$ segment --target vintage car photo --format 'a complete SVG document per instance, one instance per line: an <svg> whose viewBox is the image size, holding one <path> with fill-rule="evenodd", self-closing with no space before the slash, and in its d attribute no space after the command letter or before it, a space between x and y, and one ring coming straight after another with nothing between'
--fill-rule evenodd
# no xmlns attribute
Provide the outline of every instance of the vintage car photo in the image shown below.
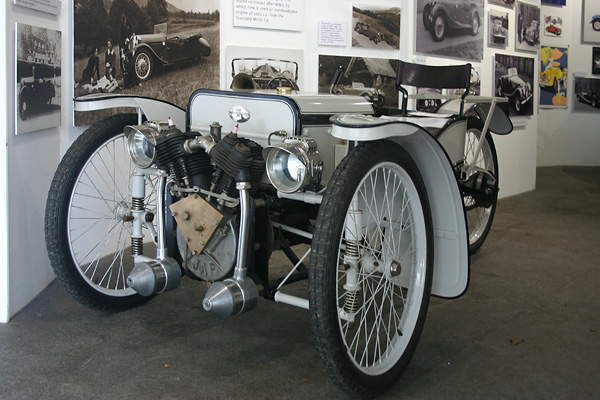
<svg viewBox="0 0 600 400"><path fill-rule="evenodd" d="M482 22L480 18L482 10L479 6L478 2L467 0L428 0L423 9L423 25L431 34L434 41L439 41L443 40L449 29L466 31L474 36L478 33Z"/></svg>
<svg viewBox="0 0 600 400"><path fill-rule="evenodd" d="M561 36L562 32L562 30L556 26L554 25L550 25L545 28L546 32L556 36Z"/></svg>
<svg viewBox="0 0 600 400"><path fill-rule="evenodd" d="M598 112L600 108L600 79L581 77L575 77L575 85L574 89L576 101L574 103L574 110L581 111Z"/></svg>
<svg viewBox="0 0 600 400"><path fill-rule="evenodd" d="M539 50L540 44L540 8L530 4L519 2L516 9L517 14L516 39L515 48L518 50L533 51L535 52Z"/></svg>
<svg viewBox="0 0 600 400"><path fill-rule="evenodd" d="M151 78L157 68L168 65L196 60L211 55L211 45L199 34L193 35L185 38L175 35L169 33L169 23L155 24L153 34L132 35L127 43L128 48L124 55L124 64L125 70L139 82L144 82Z"/></svg>
<svg viewBox="0 0 600 400"><path fill-rule="evenodd" d="M399 39L400 31L400 22L401 12L400 7L392 7L354 4L352 8L352 24L353 28L352 35L352 47L391 49L399 49L400 43Z"/></svg>
<svg viewBox="0 0 600 400"><path fill-rule="evenodd" d="M282 87L290 88L293 90L299 90L298 83L298 63L294 61L258 58L234 58L231 64L233 81L232 79L231 89L276 89Z"/></svg>
<svg viewBox="0 0 600 400"><path fill-rule="evenodd" d="M515 1L516 0L489 0L487 1L491 4L497 4L506 6L511 8L514 7Z"/></svg>
<svg viewBox="0 0 600 400"><path fill-rule="evenodd" d="M534 58L514 56L503 54L495 54L495 69L494 73L495 89L495 95L499 97L508 97L510 106L510 115L532 115L534 99L533 85L535 81Z"/></svg>
<svg viewBox="0 0 600 400"><path fill-rule="evenodd" d="M489 15L489 28L488 45L493 46L506 47L508 35L509 19L508 13L494 10L490 10Z"/></svg>
<svg viewBox="0 0 600 400"><path fill-rule="evenodd" d="M489 41L486 37L491 30L482 29L485 25L484 0L416 0L416 10L414 22L415 52L437 56L450 57L465 60L480 61L483 57L484 42Z"/></svg>

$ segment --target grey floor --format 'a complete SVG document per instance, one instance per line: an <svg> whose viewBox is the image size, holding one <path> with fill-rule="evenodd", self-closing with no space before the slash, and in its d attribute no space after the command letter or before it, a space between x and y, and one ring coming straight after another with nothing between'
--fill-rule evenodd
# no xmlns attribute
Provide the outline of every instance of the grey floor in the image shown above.
<svg viewBox="0 0 600 400"><path fill-rule="evenodd" d="M426 399L599 399L600 391L600 168L559 167L538 169L536 191L500 200L493 229L483 248L472 258L470 288L463 297L453 300L432 299L423 336L411 364L397 385L381 398ZM326 376L312 341L308 311L261 300L256 311L222 321L203 311L201 302L205 289L203 285L186 279L179 289L161 295L146 305L129 311L111 315L87 309L72 300L57 282L52 283L44 292L7 324L0 326L0 398L5 399L327 399L331 400L347 398Z"/></svg>

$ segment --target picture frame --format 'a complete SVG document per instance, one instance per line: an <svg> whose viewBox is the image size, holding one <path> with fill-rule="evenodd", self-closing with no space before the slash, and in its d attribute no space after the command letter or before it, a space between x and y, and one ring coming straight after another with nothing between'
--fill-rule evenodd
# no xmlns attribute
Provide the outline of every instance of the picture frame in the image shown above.
<svg viewBox="0 0 600 400"><path fill-rule="evenodd" d="M543 45L540 50L539 77L538 81L540 89L539 102L540 108L567 108L568 84L568 60L569 48L547 45Z"/></svg>
<svg viewBox="0 0 600 400"><path fill-rule="evenodd" d="M532 87L536 81L534 78L534 68L535 62L534 58L505 54L496 53L494 59L494 75L495 95L499 97L505 97L509 99L510 110L509 116L525 116L533 114L535 92Z"/></svg>
<svg viewBox="0 0 600 400"><path fill-rule="evenodd" d="M582 41L589 43L596 43L600 44L600 2L593 0L583 0L582 21L581 20L582 30Z"/></svg>
<svg viewBox="0 0 600 400"><path fill-rule="evenodd" d="M488 26L488 45L491 47L496 47L505 48L508 46L509 28L509 16L508 12L492 9L489 11Z"/></svg>
<svg viewBox="0 0 600 400"><path fill-rule="evenodd" d="M540 49L540 7L528 3L517 1L516 15L517 21L516 25L515 48L517 50L536 52Z"/></svg>
<svg viewBox="0 0 600 400"><path fill-rule="evenodd" d="M592 64L591 73L594 75L600 75L600 47L593 47L592 50Z"/></svg>

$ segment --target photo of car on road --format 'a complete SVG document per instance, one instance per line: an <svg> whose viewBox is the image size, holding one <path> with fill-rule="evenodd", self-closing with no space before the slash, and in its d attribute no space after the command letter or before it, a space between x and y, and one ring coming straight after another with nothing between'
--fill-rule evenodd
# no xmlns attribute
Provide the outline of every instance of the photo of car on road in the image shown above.
<svg viewBox="0 0 600 400"><path fill-rule="evenodd" d="M489 20L488 27L489 25L488 46L495 46L503 48L507 48L508 40L509 17L507 12L493 10L489 10Z"/></svg>
<svg viewBox="0 0 600 400"><path fill-rule="evenodd" d="M518 50L530 51L537 52L540 47L540 8L530 4L519 1L517 4L516 12L517 16L515 48Z"/></svg>
<svg viewBox="0 0 600 400"><path fill-rule="evenodd" d="M573 108L575 111L600 112L600 79L580 77L575 77L575 89L574 89L576 101L574 101L574 106Z"/></svg>
<svg viewBox="0 0 600 400"><path fill-rule="evenodd" d="M505 97L509 99L510 111L510 116L527 115L533 115L534 93L533 89L534 77L534 58L516 56L501 54L495 54L495 69L494 73L495 91L495 95L499 97Z"/></svg>
<svg viewBox="0 0 600 400"><path fill-rule="evenodd" d="M479 61L483 58L484 20L484 0L417 0L415 27L415 52L452 57L462 59Z"/></svg>
<svg viewBox="0 0 600 400"><path fill-rule="evenodd" d="M400 42L399 38L400 32L400 23L401 11L399 7L381 7L370 5L355 4L353 7L352 27L353 25L352 38L352 47L360 47L390 49L399 49Z"/></svg>

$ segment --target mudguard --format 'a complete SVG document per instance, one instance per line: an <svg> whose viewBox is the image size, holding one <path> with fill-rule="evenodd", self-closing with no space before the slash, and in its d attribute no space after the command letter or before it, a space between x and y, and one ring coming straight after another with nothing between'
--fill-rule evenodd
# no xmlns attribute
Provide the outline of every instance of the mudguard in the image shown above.
<svg viewBox="0 0 600 400"><path fill-rule="evenodd" d="M103 109L118 108L124 107L129 108L136 108L140 117L140 125L142 114L147 120L166 121L170 118L181 130L186 126L186 115L185 110L171 103L161 100L145 97L122 94L111 94L99 93L97 94L92 94L76 97L74 100L74 107L75 111L94 111Z"/></svg>
<svg viewBox="0 0 600 400"><path fill-rule="evenodd" d="M468 230L462 197L448 156L443 148L427 131L412 123L358 115L344 115L332 117L332 136L349 141L366 141L384 139L395 141L409 152L419 168L427 190L432 214L434 237L434 270L432 290L433 295L446 298L454 298L462 295L467 289L469 278Z"/></svg>

